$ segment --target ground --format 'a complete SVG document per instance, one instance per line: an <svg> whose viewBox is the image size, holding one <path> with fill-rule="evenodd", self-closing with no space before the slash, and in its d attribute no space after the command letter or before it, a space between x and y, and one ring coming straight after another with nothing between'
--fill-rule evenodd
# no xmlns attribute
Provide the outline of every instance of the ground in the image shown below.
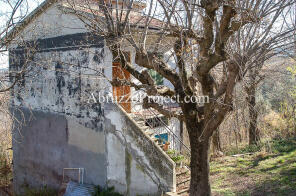
<svg viewBox="0 0 296 196"><path fill-rule="evenodd" d="M290 139L286 140L280 139L276 139L263 144L258 147L248 147L233 151L227 151L228 155L223 157L217 158L211 161L211 180L213 195L216 196L246 196L250 195L255 196L292 196L296 195L296 139ZM2 179L0 182L4 182L3 176L1 174ZM0 161L1 165L3 170L3 162ZM36 195L40 196L40 194L32 194Z"/></svg>
<svg viewBox="0 0 296 196"><path fill-rule="evenodd" d="M289 140L275 140L271 141L269 147L271 152L266 152L262 147L260 152L256 152L251 154L241 154L237 156L225 156L211 161L211 179L213 195L215 196L222 195L228 195L226 196L236 195L245 196L250 195L254 196L291 195L296 195L296 140L291 139Z"/></svg>

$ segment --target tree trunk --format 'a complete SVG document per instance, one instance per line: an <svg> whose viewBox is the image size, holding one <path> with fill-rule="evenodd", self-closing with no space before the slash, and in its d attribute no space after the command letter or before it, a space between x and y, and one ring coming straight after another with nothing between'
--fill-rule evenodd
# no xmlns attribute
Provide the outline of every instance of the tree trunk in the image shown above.
<svg viewBox="0 0 296 196"><path fill-rule="evenodd" d="M219 129L218 129L213 133L212 140L213 152L214 156L221 156L223 155L221 146L221 142Z"/></svg>
<svg viewBox="0 0 296 196"><path fill-rule="evenodd" d="M211 194L211 190L209 178L209 140L200 142L197 130L193 130L195 131L189 131L190 136L191 152L191 161L190 165L191 169L190 193L190 196L210 196Z"/></svg>
<svg viewBox="0 0 296 196"><path fill-rule="evenodd" d="M248 128L249 136L249 145L253 145L253 144L257 145L258 144L260 140L259 131L257 127L257 121L258 113L255 108L256 104L256 96L255 98L256 89L255 87L251 87L248 91L247 93L248 95L247 100L248 104L249 116L249 130Z"/></svg>
<svg viewBox="0 0 296 196"><path fill-rule="evenodd" d="M184 132L184 122L182 121L180 121L180 139L182 142L183 144L184 142L183 136ZM181 153L183 149L183 145L181 144L180 144L180 149Z"/></svg>

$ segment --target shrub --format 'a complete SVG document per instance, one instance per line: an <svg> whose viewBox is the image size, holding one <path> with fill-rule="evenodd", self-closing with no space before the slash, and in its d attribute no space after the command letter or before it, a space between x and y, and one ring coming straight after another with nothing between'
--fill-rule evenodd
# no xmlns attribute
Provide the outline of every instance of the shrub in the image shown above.
<svg viewBox="0 0 296 196"><path fill-rule="evenodd" d="M8 158L7 158L6 154L0 151L0 187L5 187L9 186L11 181L12 175L11 171L12 171L11 169L11 165Z"/></svg>
<svg viewBox="0 0 296 196"><path fill-rule="evenodd" d="M275 153L279 153L290 152L295 149L296 143L296 138L291 138L293 139L276 139L272 140L271 145L271 151Z"/></svg>
<svg viewBox="0 0 296 196"><path fill-rule="evenodd" d="M250 145L239 148L234 148L236 147L231 148L226 151L226 155L242 154L249 153L259 152L262 151L267 150L267 152L274 153L282 153L289 152L295 149L296 143L296 138L287 139L279 138L273 138L272 140L261 143L257 145Z"/></svg>
<svg viewBox="0 0 296 196"><path fill-rule="evenodd" d="M240 148L232 147L225 152L226 155L232 155L239 154L252 153L257 152L261 150L263 145L262 144L261 142L260 144L256 145L248 145Z"/></svg>
<svg viewBox="0 0 296 196"><path fill-rule="evenodd" d="M24 188L24 195L22 196L56 196L58 195L58 191L57 191L46 186L46 185L41 188L32 188L28 186L25 185Z"/></svg>
<svg viewBox="0 0 296 196"><path fill-rule="evenodd" d="M95 191L92 195L93 196L123 196L122 194L115 192L115 191L114 187L111 187L104 189L99 186L96 186Z"/></svg>
<svg viewBox="0 0 296 196"><path fill-rule="evenodd" d="M185 159L184 155L180 154L181 153L174 150L168 150L167 153L172 160L176 163L180 163L181 162Z"/></svg>

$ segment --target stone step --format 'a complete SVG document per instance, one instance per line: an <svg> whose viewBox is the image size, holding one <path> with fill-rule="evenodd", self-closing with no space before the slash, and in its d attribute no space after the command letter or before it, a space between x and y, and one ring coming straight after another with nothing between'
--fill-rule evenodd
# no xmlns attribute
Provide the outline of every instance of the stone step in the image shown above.
<svg viewBox="0 0 296 196"><path fill-rule="evenodd" d="M177 193L178 195L182 195L188 193L189 193L189 187L185 187L187 188L184 188L178 191Z"/></svg>
<svg viewBox="0 0 296 196"><path fill-rule="evenodd" d="M189 171L186 171L182 172L176 173L176 177L177 176L185 175L189 173Z"/></svg>
<svg viewBox="0 0 296 196"><path fill-rule="evenodd" d="M192 178L188 177L183 179L181 179L178 183L178 179L177 182L177 186L191 181L189 180Z"/></svg>
<svg viewBox="0 0 296 196"><path fill-rule="evenodd" d="M155 142L159 141L158 140L158 138L152 137L150 138Z"/></svg>
<svg viewBox="0 0 296 196"><path fill-rule="evenodd" d="M138 121L144 121L143 117L139 116L141 115L133 114L129 114L129 115L133 120Z"/></svg>
<svg viewBox="0 0 296 196"><path fill-rule="evenodd" d="M176 176L184 175L189 174L190 174L190 170L186 168L182 167L184 168L176 168L177 172L176 170Z"/></svg>
<svg viewBox="0 0 296 196"><path fill-rule="evenodd" d="M136 117L132 118L137 122L145 122L145 120L141 118Z"/></svg>
<svg viewBox="0 0 296 196"><path fill-rule="evenodd" d="M175 192L167 192L162 196L177 196L179 195Z"/></svg>
<svg viewBox="0 0 296 196"><path fill-rule="evenodd" d="M145 125L147 124L143 121L137 121L137 124L141 127L147 126Z"/></svg>
<svg viewBox="0 0 296 196"><path fill-rule="evenodd" d="M158 143L158 145L162 148L164 145L162 143Z"/></svg>
<svg viewBox="0 0 296 196"><path fill-rule="evenodd" d="M141 126L140 128L145 131L146 131L151 128L147 126Z"/></svg>
<svg viewBox="0 0 296 196"><path fill-rule="evenodd" d="M153 136L154 135L154 131L150 130L147 130L146 128L145 133L149 136Z"/></svg>

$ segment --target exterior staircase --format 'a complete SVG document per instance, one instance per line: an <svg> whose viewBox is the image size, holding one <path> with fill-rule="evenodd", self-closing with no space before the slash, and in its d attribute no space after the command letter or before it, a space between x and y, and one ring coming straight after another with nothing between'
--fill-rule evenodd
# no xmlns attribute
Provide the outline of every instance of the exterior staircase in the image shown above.
<svg viewBox="0 0 296 196"><path fill-rule="evenodd" d="M169 128L161 119L162 115L156 113L148 109L147 113L148 111L149 115L146 115L140 112L138 112L130 113L129 116L134 119L134 120L145 133L146 134L158 145L165 151L167 151L167 150L164 143L161 139L154 137L159 134L161 134L159 132L155 132L154 126L152 122L147 121L147 118L152 118L156 119L158 124L160 123L164 125L163 126L165 130L161 130L161 133L167 132L170 136L170 137L174 137L174 140L178 141L180 145L182 145L188 149L189 151L189 148L183 144L180 138L174 134L175 133L171 130ZM164 195L180 195L185 196L189 195L190 175L190 170L188 166L178 166L177 164L176 169L176 192L172 193L168 193ZM168 148L172 150L172 147Z"/></svg>
<svg viewBox="0 0 296 196"><path fill-rule="evenodd" d="M183 168L179 167L180 168L176 168L176 187L177 195L180 195L185 196L189 195L190 177L190 170L188 168L184 167Z"/></svg>

